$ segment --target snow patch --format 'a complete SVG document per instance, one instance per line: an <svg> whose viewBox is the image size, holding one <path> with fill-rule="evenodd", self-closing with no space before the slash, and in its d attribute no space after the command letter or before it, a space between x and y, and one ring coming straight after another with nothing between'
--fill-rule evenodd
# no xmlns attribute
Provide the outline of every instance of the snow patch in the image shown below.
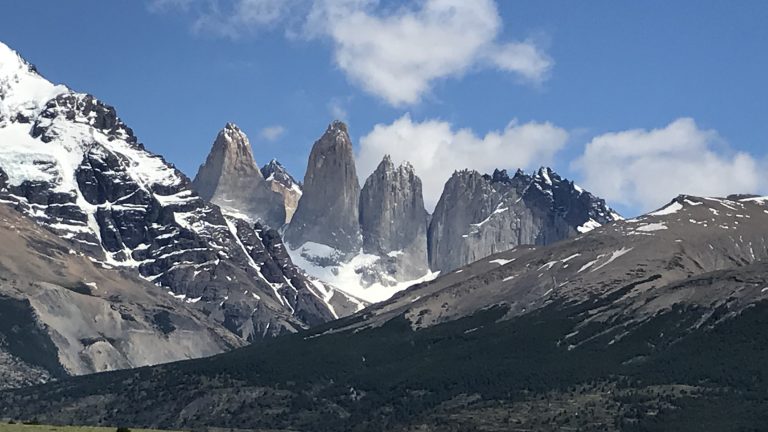
<svg viewBox="0 0 768 432"><path fill-rule="evenodd" d="M583 234L591 231L602 226L601 224L593 219L591 219L586 222L577 228L578 232Z"/></svg>
<svg viewBox="0 0 768 432"><path fill-rule="evenodd" d="M654 212L647 214L650 216L661 216L673 214L677 213L679 210L683 209L683 205L678 202L674 202L661 209Z"/></svg>
<svg viewBox="0 0 768 432"><path fill-rule="evenodd" d="M597 267L596 267L590 271L592 272L597 271L613 262L614 261L622 256L623 256L630 252L633 248L625 248L625 247L621 249L613 252L608 260Z"/></svg>
<svg viewBox="0 0 768 432"><path fill-rule="evenodd" d="M664 230L668 229L668 228L665 224L661 223L650 223L652 224L648 224L640 226L636 228L636 231L649 232Z"/></svg>
<svg viewBox="0 0 768 432"><path fill-rule="evenodd" d="M366 286L362 284L360 271L375 264L380 260L379 256L363 253L362 249L357 255L346 261L342 260L343 254L330 246L313 242L307 242L295 249L287 248L293 263L304 270L308 275L333 287L342 293L369 303L375 303L387 300L397 293L413 285L431 280L437 277L440 272L430 272L419 278L413 280L383 284L379 282ZM326 266L320 265L324 261L330 262Z"/></svg>

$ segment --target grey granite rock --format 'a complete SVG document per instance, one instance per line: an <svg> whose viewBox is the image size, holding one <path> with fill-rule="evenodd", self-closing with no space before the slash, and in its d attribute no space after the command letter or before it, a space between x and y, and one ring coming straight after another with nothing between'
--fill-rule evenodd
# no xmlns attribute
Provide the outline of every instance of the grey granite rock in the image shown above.
<svg viewBox="0 0 768 432"><path fill-rule="evenodd" d="M56 86L30 70L24 61L0 43L0 61L5 62L0 79L0 112L6 113L0 121L0 140L4 149L0 164L0 202L72 245L71 249L84 255L87 262L123 273L143 282L135 290L151 287L164 300L183 304L197 312L207 327L226 330L236 339L248 341L298 330L335 317L323 293L277 249L283 247L277 238L265 243L256 231L256 226L225 215L219 207L204 200L192 190L190 179L161 157L146 150L117 115L115 109L92 96ZM208 168L227 174L234 172L260 179L262 189L276 199L276 209L281 209L281 196L269 190L253 158L246 138L231 124L222 133ZM69 315L57 316L62 324L75 325L82 313L75 311ZM116 302L107 297L104 301L108 308ZM147 308L155 304L156 297L145 302ZM8 135L11 128L23 132ZM215 179L226 182L229 175ZM170 360L187 356L183 352ZM275 219L283 223L284 214ZM190 357L201 351L189 351ZM28 89L48 89L43 92Z"/></svg>
<svg viewBox="0 0 768 432"><path fill-rule="evenodd" d="M193 182L193 187L203 199L218 205L225 211L240 213L254 221L260 221L272 227L279 228L284 224L286 219L282 196L269 187L255 161L248 138L235 124L228 123L219 133L205 162L200 168Z"/></svg>
<svg viewBox="0 0 768 432"><path fill-rule="evenodd" d="M617 219L617 215L600 199L565 180L548 168L542 168L532 175L528 175L519 170L511 179L505 171L496 170L491 176L468 170L455 172L446 184L431 220L428 234L429 240L430 266L433 271L449 271L490 255L511 249L520 245L545 245L559 241Z"/></svg>
<svg viewBox="0 0 768 432"><path fill-rule="evenodd" d="M389 262L392 271L388 276L394 281L412 280L423 276L429 272L427 257L427 213L424 207L421 180L416 175L412 166L408 162L396 168L388 154L365 182L361 192L360 205L360 220L363 239L363 252L370 254L380 256L382 260Z"/></svg>
<svg viewBox="0 0 768 432"><path fill-rule="evenodd" d="M280 194L283 199L283 206L285 209L285 223L290 223L295 212L302 194L301 184L294 179L282 164L273 158L270 162L261 168L262 174L271 190Z"/></svg>
<svg viewBox="0 0 768 432"><path fill-rule="evenodd" d="M362 245L358 214L360 188L355 166L352 145L346 125L338 120L329 125L323 136L314 143L309 159L304 181L303 195L291 223L286 230L285 235L286 241L294 248L299 247L308 241L329 246L339 251L342 258L357 254Z"/></svg>

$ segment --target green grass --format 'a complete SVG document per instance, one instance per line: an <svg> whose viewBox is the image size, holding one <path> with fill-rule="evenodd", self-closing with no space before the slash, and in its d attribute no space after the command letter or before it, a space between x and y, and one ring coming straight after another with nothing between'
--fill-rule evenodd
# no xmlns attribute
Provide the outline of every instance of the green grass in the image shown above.
<svg viewBox="0 0 768 432"><path fill-rule="evenodd" d="M40 425L12 424L0 423L0 432L115 432L118 427L95 427L73 426L62 426ZM150 429L138 429L130 428L130 432L169 432Z"/></svg>

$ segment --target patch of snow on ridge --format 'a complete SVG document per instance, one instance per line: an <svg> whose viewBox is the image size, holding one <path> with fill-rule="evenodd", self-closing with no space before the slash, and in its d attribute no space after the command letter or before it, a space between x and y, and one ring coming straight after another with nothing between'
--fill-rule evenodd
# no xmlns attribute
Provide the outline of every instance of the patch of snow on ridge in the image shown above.
<svg viewBox="0 0 768 432"><path fill-rule="evenodd" d="M378 256L360 252L346 262L342 262L343 253L329 246L313 242L306 242L297 249L287 248L289 254L294 264L305 271L309 276L333 287L342 293L369 303L376 303L387 300L397 293L404 290L413 285L435 279L440 272L430 272L417 279L395 283L390 286L379 283L364 286L361 279L360 270L373 265L382 258Z"/></svg>
<svg viewBox="0 0 768 432"><path fill-rule="evenodd" d="M580 268L577 272L578 273L580 273L586 270L591 267L600 259L605 255L599 255L596 259L587 263Z"/></svg>
<svg viewBox="0 0 768 432"><path fill-rule="evenodd" d="M633 248L623 248L621 249L613 252L607 261L603 263L591 270L591 272L597 271L613 262L614 261L624 255L625 255L630 252Z"/></svg>
<svg viewBox="0 0 768 432"><path fill-rule="evenodd" d="M683 205L676 201L658 210L647 215L650 216L663 216L677 213L679 210L683 209Z"/></svg>
<svg viewBox="0 0 768 432"><path fill-rule="evenodd" d="M657 231L664 230L668 229L667 226L662 223L650 223L652 224L648 224L640 226L636 228L637 231L648 232L652 232Z"/></svg>
<svg viewBox="0 0 768 432"><path fill-rule="evenodd" d="M591 231L602 226L601 224L593 219L590 219L582 225L576 228L578 232L583 234Z"/></svg>
<svg viewBox="0 0 768 432"><path fill-rule="evenodd" d="M764 204L768 203L768 196L764 196L760 197L755 197L742 199L739 201L744 202L748 202L760 204Z"/></svg>
<svg viewBox="0 0 768 432"><path fill-rule="evenodd" d="M497 264L503 266L515 260L513 259L509 260L503 259L493 259L495 260L490 260L489 263L493 264Z"/></svg>

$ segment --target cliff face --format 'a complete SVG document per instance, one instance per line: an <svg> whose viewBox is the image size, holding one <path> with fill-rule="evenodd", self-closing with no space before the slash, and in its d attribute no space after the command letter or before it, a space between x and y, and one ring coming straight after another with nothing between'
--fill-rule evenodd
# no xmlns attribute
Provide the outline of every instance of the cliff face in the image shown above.
<svg viewBox="0 0 768 432"><path fill-rule="evenodd" d="M303 194L291 223L285 233L286 240L292 247L297 248L309 242L324 245L336 250L342 259L358 253L362 244L359 220L359 207L360 188L356 172L351 141L345 124L336 120L328 128L322 137L314 143L309 159L304 182Z"/></svg>
<svg viewBox="0 0 768 432"><path fill-rule="evenodd" d="M235 124L229 123L219 133L205 162L200 168L193 182L193 187L203 199L218 205L226 212L243 216L253 221L260 221L269 226L279 228L284 224L286 219L282 196L273 190L265 180L255 161L247 136Z"/></svg>
<svg viewBox="0 0 768 432"><path fill-rule="evenodd" d="M288 172L282 164L273 158L270 162L261 168L261 172L266 182L269 186L271 190L281 195L283 200L283 206L285 210L285 223L290 223L303 193L300 184Z"/></svg>
<svg viewBox="0 0 768 432"><path fill-rule="evenodd" d="M562 178L548 168L542 168L533 175L528 175L519 170L511 179L505 171L495 171L493 175L482 175L475 171L467 170L455 173L448 181L431 220L428 234L430 256L429 263L433 271L449 271L498 252L506 251L520 245L546 245L575 235L620 218L603 201Z"/></svg>
<svg viewBox="0 0 768 432"><path fill-rule="evenodd" d="M94 97L49 83L13 51L0 42L0 202L72 246L58 245L65 255L77 254L87 261L129 276L142 283L117 282L112 285L128 291L152 290L156 294L136 301L148 310L156 306L162 309L172 300L202 317L204 325L225 330L245 341L298 330L335 317L323 294L293 266L277 240L266 243L268 229L234 219L193 192L189 179L160 156L149 152L130 128L119 117L115 109ZM206 169L216 181L207 191L214 194L229 179L247 175L260 180L247 140L233 124L220 133ZM54 322L57 329L76 325L87 313L71 310ZM96 333L112 323L117 330L131 328L122 324L117 315L90 328ZM213 353L214 351L176 351L168 360ZM119 309L122 297L105 295L102 306ZM72 274L84 283L94 282L80 269ZM44 252L50 247L40 239L31 239ZM261 177L262 188L279 199L279 195L270 192ZM175 328L186 328L169 317ZM107 337L117 339L116 332ZM21 292L31 297L38 294Z"/></svg>
<svg viewBox="0 0 768 432"><path fill-rule="evenodd" d="M360 221L363 239L363 252L379 256L389 263L391 276L397 280L409 280L424 276L429 270L427 260L427 214L423 202L421 181L415 174L412 166L408 163L395 167L390 157L386 156L376 169L366 181L361 193L360 204Z"/></svg>

